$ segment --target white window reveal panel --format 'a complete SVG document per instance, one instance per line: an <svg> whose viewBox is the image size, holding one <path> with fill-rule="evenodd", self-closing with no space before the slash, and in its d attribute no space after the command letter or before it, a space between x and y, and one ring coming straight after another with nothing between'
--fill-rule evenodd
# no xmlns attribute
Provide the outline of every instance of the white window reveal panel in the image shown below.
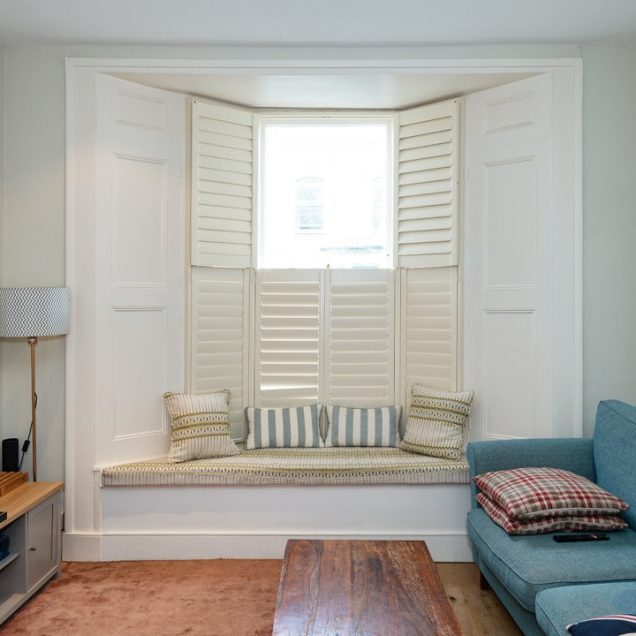
<svg viewBox="0 0 636 636"><path fill-rule="evenodd" d="M459 103L457 99L445 102L418 107L399 112L398 156L396 244L397 262L400 267L440 267L458 265L458 189Z"/></svg>
<svg viewBox="0 0 636 636"><path fill-rule="evenodd" d="M192 236L191 265L233 267L250 267L252 263L252 198L253 116L251 112L237 107L193 100L192 105L192 221L191 226Z"/></svg>
<svg viewBox="0 0 636 636"><path fill-rule="evenodd" d="M466 167L469 177L466 190L466 259L464 284L466 316L465 337L465 377L467 385L477 390L472 412L473 436L481 438L556 436L555 415L558 403L570 399L566 392L555 392L554 361L569 345L565 334L557 338L559 325L567 325L566 299L555 295L555 265L571 248L571 234L555 240L555 231L568 211L553 204L553 184L567 181L560 164L553 161L556 135L553 78L548 74L473 94L467 99L466 134ZM567 378L571 373L571 367L564 370Z"/></svg>
<svg viewBox="0 0 636 636"><path fill-rule="evenodd" d="M319 397L319 376L321 289L321 270L256 270L255 339L255 406L291 406L318 402Z"/></svg>
<svg viewBox="0 0 636 636"><path fill-rule="evenodd" d="M231 390L230 419L233 437L244 437L244 409L248 404L249 305L250 291L250 270L219 268L202 268L194 267L192 271L191 352L191 390L197 394L223 389Z"/></svg>
<svg viewBox="0 0 636 636"><path fill-rule="evenodd" d="M182 96L99 74L96 78L95 107L95 283L95 462L99 464L116 463L166 454L169 446L169 427L162 401L164 391L179 391L184 389L184 308L185 214L181 176L185 158L185 100Z"/></svg>
<svg viewBox="0 0 636 636"><path fill-rule="evenodd" d="M346 406L379 406L395 403L394 378L394 293L395 270L327 270L325 294L326 304L325 357L325 401Z"/></svg>
<svg viewBox="0 0 636 636"><path fill-rule="evenodd" d="M411 384L420 383L437 389L453 391L457 385L457 268L447 268L411 269L401 271L401 317L402 385L404 392L404 405L409 403Z"/></svg>

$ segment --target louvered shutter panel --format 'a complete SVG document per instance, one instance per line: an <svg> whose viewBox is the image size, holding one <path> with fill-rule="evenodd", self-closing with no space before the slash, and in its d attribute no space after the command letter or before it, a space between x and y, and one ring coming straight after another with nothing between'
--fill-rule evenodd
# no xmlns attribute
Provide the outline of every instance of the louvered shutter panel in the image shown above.
<svg viewBox="0 0 636 636"><path fill-rule="evenodd" d="M404 392L404 404L408 404L411 384L418 383L443 390L456 390L457 382L457 269L453 268L403 269L400 274L401 319L402 385Z"/></svg>
<svg viewBox="0 0 636 636"><path fill-rule="evenodd" d="M394 289L395 274L393 270L327 270L326 303L326 335L325 344L326 370L326 399L331 403L348 406L379 406L395 403L394 378Z"/></svg>
<svg viewBox="0 0 636 636"><path fill-rule="evenodd" d="M397 258L399 267L437 267L458 265L458 163L459 105L457 99L446 102L419 107L399 112L399 121L397 219Z"/></svg>
<svg viewBox="0 0 636 636"><path fill-rule="evenodd" d="M235 107L193 100L192 105L192 177L191 202L192 216L191 229L192 235L191 258L192 265L232 267L250 267L252 263L252 224L253 114L249 111Z"/></svg>
<svg viewBox="0 0 636 636"><path fill-rule="evenodd" d="M231 390L230 415L233 436L241 438L244 434L244 410L248 400L248 380L249 304L249 270L218 268L192 268L191 350L192 354L190 383L192 392L199 393L227 388Z"/></svg>
<svg viewBox="0 0 636 636"><path fill-rule="evenodd" d="M321 290L321 272L317 270L256 270L255 343L255 400L257 406L291 406L318 402L319 397L319 373Z"/></svg>

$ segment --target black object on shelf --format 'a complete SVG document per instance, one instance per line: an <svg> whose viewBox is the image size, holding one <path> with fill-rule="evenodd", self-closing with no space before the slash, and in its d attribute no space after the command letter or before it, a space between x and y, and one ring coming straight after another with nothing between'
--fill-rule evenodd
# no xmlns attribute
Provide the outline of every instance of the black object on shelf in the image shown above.
<svg viewBox="0 0 636 636"><path fill-rule="evenodd" d="M16 438L7 438L2 441L2 471L19 471L19 440Z"/></svg>
<svg viewBox="0 0 636 636"><path fill-rule="evenodd" d="M10 550L10 538L8 534L4 533L0 533L0 559L3 559L9 556ZM0 520L6 519L6 512L2 511L0 515L4 515L4 518Z"/></svg>

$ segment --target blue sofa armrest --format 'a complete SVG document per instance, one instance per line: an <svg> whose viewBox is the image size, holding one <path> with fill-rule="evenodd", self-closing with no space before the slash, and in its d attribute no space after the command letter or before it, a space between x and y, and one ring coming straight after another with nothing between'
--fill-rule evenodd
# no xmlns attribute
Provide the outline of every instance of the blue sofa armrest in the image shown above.
<svg viewBox="0 0 636 636"><path fill-rule="evenodd" d="M477 489L472 479L475 475L491 471L525 467L546 467L559 468L573 472L596 482L596 475L593 451L593 440L589 438L557 438L553 439L535 439L480 441L468 443L467 456L470 468L472 508L478 507L475 499Z"/></svg>

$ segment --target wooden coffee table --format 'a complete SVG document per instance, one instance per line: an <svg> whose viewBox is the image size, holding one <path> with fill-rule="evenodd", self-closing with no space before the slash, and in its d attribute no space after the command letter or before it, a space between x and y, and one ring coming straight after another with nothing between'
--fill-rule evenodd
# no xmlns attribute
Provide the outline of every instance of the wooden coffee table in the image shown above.
<svg viewBox="0 0 636 636"><path fill-rule="evenodd" d="M421 635L458 636L462 633L434 564L423 541L407 541L291 540L287 543L278 594L273 632L274 636L322 636L327 635L350 636L400 636Z"/></svg>

